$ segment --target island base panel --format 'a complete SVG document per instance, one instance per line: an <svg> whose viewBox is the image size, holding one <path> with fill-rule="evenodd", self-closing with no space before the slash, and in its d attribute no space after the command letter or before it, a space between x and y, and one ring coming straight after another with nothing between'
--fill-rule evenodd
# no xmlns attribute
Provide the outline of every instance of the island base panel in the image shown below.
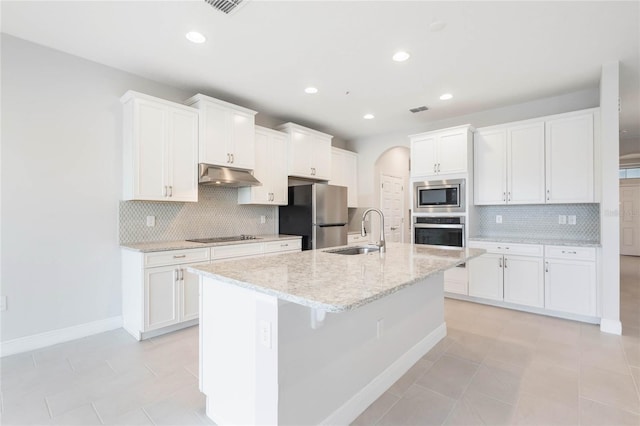
<svg viewBox="0 0 640 426"><path fill-rule="evenodd" d="M202 391L207 397L207 415L218 424L349 424L446 335L443 298L443 273L438 273L390 295L350 311L324 314L317 314L313 309L206 277L201 278L202 313L200 318L201 336L201 367Z"/></svg>

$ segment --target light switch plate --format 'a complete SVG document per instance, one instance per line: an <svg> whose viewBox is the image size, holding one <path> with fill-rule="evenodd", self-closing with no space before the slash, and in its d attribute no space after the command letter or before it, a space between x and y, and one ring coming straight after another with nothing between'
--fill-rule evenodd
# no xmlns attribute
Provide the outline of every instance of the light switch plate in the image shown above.
<svg viewBox="0 0 640 426"><path fill-rule="evenodd" d="M567 216L565 215L559 215L558 223L562 225L566 224L567 222Z"/></svg>
<svg viewBox="0 0 640 426"><path fill-rule="evenodd" d="M266 222L266 217L265 215L261 215L260 218L260 224L265 224Z"/></svg>
<svg viewBox="0 0 640 426"><path fill-rule="evenodd" d="M568 218L568 224L571 225L576 225L576 215L569 215Z"/></svg>
<svg viewBox="0 0 640 426"><path fill-rule="evenodd" d="M155 225L155 216L147 216L146 219L146 225L149 227L154 227Z"/></svg>
<svg viewBox="0 0 640 426"><path fill-rule="evenodd" d="M502 216L503 215L496 215L496 222L497 224L501 224L503 219Z"/></svg>

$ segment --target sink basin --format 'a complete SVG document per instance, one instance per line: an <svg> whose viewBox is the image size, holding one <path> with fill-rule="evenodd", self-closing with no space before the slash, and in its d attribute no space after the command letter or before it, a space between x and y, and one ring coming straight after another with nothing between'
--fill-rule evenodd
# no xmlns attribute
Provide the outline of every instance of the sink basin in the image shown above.
<svg viewBox="0 0 640 426"><path fill-rule="evenodd" d="M349 247L325 251L328 253L338 254L345 255L352 255L365 254L373 252L378 252L380 247L374 246L355 246L353 247Z"/></svg>

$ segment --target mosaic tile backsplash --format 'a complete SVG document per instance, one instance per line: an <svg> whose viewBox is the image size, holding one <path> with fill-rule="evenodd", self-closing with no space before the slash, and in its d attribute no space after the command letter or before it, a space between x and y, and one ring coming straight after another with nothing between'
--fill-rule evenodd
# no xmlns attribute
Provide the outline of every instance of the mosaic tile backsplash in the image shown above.
<svg viewBox="0 0 640 426"><path fill-rule="evenodd" d="M514 237L531 238L562 239L589 242L600 242L600 208L599 204L548 204L540 205L476 206L477 218L477 230L471 237L500 237L507 238ZM559 215L576 215L576 225L559 224ZM502 215L503 224L496 224L496 215Z"/></svg>
<svg viewBox="0 0 640 426"><path fill-rule="evenodd" d="M182 240L186 239L230 236L244 234L258 235L265 234L275 234L277 230L277 207L269 206L237 205L237 189L206 186L200 185L198 203L131 201L121 201L119 207L119 242L125 243ZM155 226L149 228L146 224L147 216L155 216ZM265 216L265 223L260 225L260 216Z"/></svg>

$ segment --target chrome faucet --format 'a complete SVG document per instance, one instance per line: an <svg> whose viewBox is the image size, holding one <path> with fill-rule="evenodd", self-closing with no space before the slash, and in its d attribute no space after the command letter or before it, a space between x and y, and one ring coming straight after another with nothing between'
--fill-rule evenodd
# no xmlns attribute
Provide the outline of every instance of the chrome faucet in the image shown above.
<svg viewBox="0 0 640 426"><path fill-rule="evenodd" d="M377 212L380 217L380 240L378 246L381 253L385 251L384 230L384 217L382 211L378 209L374 208L368 208L363 214L361 224L361 236L364 237L366 236L365 221L366 215L370 212Z"/></svg>

